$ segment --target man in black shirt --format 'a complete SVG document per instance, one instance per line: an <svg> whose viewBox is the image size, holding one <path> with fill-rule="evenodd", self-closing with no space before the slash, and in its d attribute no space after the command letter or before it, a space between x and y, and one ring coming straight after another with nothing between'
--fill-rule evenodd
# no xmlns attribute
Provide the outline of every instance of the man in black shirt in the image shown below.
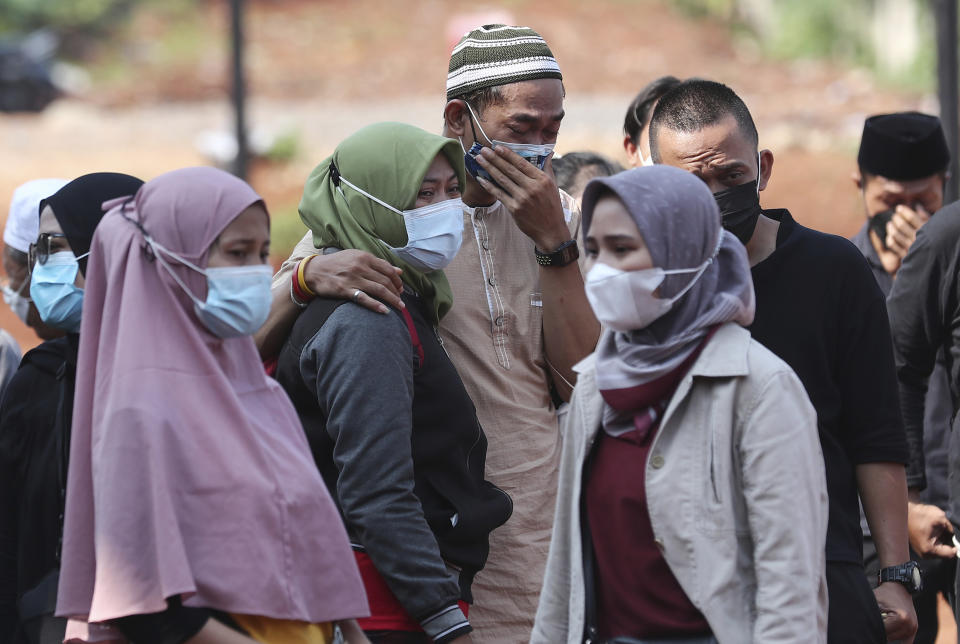
<svg viewBox="0 0 960 644"><path fill-rule="evenodd" d="M946 173L950 155L939 118L915 112L872 115L865 122L853 181L862 199L867 220L852 241L865 257L883 294L889 294L901 262L920 229L942 205ZM910 445L907 478L909 493L908 528L911 546L923 571L924 588L913 598L919 625L914 644L933 644L938 633L937 596L941 591L948 596L952 595L956 549L948 543L952 527L942 508L947 507L947 441L952 414L947 373L940 355L930 379L925 404L923 445ZM864 565L868 580L876 581L879 565L869 529L861 512L861 527L864 531Z"/></svg>
<svg viewBox="0 0 960 644"><path fill-rule="evenodd" d="M862 542L857 501L859 491L876 542L881 565L892 570L909 561L906 521L907 491L904 467L907 452L897 400L892 351L884 298L862 256L849 241L799 226L786 210L761 211L758 195L770 179L774 158L769 150L758 151L758 135L751 116L741 99L725 85L697 79L685 81L661 98L652 118L650 137L653 160L688 170L701 178L713 190L723 217L723 225L745 243L753 274L758 310L751 330L755 338L787 362L800 377L817 412L830 500L826 553L830 611L827 630L829 642L880 642L913 637L917 622L909 592L900 582L881 583L873 596L862 572Z"/></svg>
<svg viewBox="0 0 960 644"><path fill-rule="evenodd" d="M940 209L919 231L899 270L889 298L889 313L894 345L901 406L912 460L923 442L926 395L929 379L936 363L938 353L942 352L946 366L954 415L949 450L949 499L947 514L955 527L960 521L960 444L957 440L957 411L960 398L960 201ZM931 530L931 540L943 542L949 540L949 535L936 533Z"/></svg>

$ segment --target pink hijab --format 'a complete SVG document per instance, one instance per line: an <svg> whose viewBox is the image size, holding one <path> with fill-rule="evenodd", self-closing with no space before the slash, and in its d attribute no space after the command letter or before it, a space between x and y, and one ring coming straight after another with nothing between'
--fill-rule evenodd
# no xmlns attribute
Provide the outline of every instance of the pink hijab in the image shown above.
<svg viewBox="0 0 960 644"><path fill-rule="evenodd" d="M167 173L144 185L129 204L114 200L94 236L86 278L84 309L77 372L64 536L57 614L96 622L165 610L167 597L181 594L186 604L231 612L318 623L369 615L365 595L342 522L312 459L304 433L291 403L277 383L266 377L251 337L219 340L197 321L191 300L163 268L144 251L143 227L158 243L200 267L206 267L210 245L237 215L262 199L244 182L215 168L189 168ZM165 257L196 296L206 298L205 276Z"/></svg>

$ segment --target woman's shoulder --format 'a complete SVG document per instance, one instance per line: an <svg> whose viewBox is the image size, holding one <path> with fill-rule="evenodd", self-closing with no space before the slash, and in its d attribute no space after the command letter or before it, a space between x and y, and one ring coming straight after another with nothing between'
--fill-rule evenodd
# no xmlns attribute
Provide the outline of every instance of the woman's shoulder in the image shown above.
<svg viewBox="0 0 960 644"><path fill-rule="evenodd" d="M741 383L741 387L747 389L763 389L770 382L781 377L796 379L795 373L787 363L753 337L749 330L733 322L728 322L720 327L714 335L713 342L723 343L723 348L718 352L704 352L704 356L713 356L712 360L717 360L716 354L720 354L719 360L726 364L723 370L727 371L729 376L736 377Z"/></svg>
<svg viewBox="0 0 960 644"><path fill-rule="evenodd" d="M342 352L356 360L365 355L375 356L387 354L402 347L411 348L411 342L407 327L399 312L392 309L386 314L377 313L348 301L325 300L318 298L301 315L295 324L294 335L300 337L304 350L299 352L302 359L306 349L324 354Z"/></svg>
<svg viewBox="0 0 960 644"><path fill-rule="evenodd" d="M751 376L761 379L768 379L782 373L794 374L792 368L781 358L757 340L751 337L749 341L748 352L747 356L750 369ZM749 333L745 329L744 332Z"/></svg>
<svg viewBox="0 0 960 644"><path fill-rule="evenodd" d="M21 368L31 365L40 370L55 373L59 370L64 361L71 357L76 352L66 336L46 341L28 351L24 356Z"/></svg>

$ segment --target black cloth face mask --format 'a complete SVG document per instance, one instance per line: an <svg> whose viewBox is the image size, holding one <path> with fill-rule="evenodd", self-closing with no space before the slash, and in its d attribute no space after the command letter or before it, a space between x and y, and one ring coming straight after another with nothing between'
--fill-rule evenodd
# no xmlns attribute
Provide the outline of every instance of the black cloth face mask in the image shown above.
<svg viewBox="0 0 960 644"><path fill-rule="evenodd" d="M762 211L759 201L757 179L747 183L729 188L713 194L721 214L723 227L734 235L745 245L749 242L754 232L759 217Z"/></svg>
<svg viewBox="0 0 960 644"><path fill-rule="evenodd" d="M895 212L895 207L890 209L877 213L868 220L869 229L873 231L878 237L883 248L887 251L888 247L886 242L887 234L887 225L892 219Z"/></svg>

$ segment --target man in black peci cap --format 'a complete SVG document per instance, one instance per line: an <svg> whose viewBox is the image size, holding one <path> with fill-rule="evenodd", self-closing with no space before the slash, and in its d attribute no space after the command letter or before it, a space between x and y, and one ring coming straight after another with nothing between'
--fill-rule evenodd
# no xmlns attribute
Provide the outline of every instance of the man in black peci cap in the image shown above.
<svg viewBox="0 0 960 644"><path fill-rule="evenodd" d="M874 115L865 121L858 157L858 169L852 178L862 194L868 224L852 240L864 253L883 291L888 294L895 274L914 239L917 231L943 203L943 192L950 155L939 119L935 116L914 112Z"/></svg>
<svg viewBox="0 0 960 644"><path fill-rule="evenodd" d="M943 193L950 156L939 119L934 116L912 112L871 116L865 121L858 159L858 168L853 175L853 181L861 195L867 222L851 240L864 255L884 295L889 294L901 262L916 237L918 231L943 204ZM923 569L924 588L913 597L919 624L915 644L935 641L938 628L936 595L943 590L948 595L952 589L956 550L949 544L952 527L944 511L948 501L947 460L947 441L952 413L947 372L940 353L926 395L922 445L912 445L907 472L909 491L909 531L912 553ZM861 509L861 527L864 532L864 566L869 581L876 586L879 567L876 548Z"/></svg>

